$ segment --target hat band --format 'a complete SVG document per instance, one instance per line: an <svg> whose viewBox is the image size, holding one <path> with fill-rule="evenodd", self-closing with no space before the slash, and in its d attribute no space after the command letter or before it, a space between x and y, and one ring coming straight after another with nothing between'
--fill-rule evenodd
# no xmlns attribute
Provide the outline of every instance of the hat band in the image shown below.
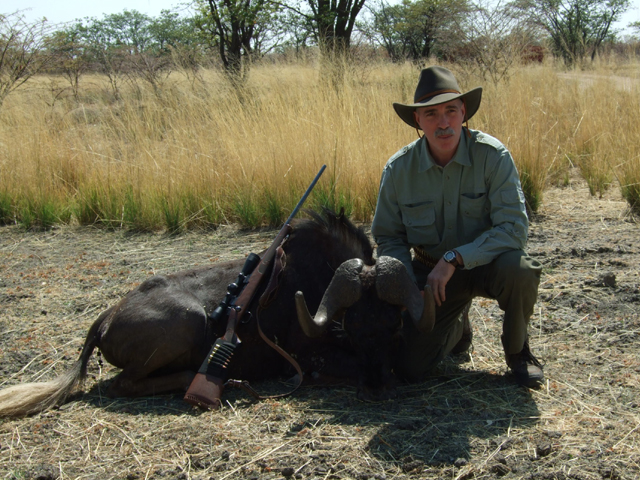
<svg viewBox="0 0 640 480"><path fill-rule="evenodd" d="M415 103L423 103L423 101L427 101L436 96L447 93L454 93L459 94L462 93L456 90L449 89L445 89L447 90L440 90L435 92L431 92L418 99Z"/></svg>

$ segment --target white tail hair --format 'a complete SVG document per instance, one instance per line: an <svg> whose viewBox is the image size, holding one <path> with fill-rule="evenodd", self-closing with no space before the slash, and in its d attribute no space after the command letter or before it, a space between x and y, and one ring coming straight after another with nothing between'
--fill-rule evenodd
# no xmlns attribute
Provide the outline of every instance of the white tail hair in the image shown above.
<svg viewBox="0 0 640 480"><path fill-rule="evenodd" d="M63 402L84 379L86 368L81 358L69 370L53 380L46 382L36 382L14 385L0 391L0 417L28 415L42 411Z"/></svg>

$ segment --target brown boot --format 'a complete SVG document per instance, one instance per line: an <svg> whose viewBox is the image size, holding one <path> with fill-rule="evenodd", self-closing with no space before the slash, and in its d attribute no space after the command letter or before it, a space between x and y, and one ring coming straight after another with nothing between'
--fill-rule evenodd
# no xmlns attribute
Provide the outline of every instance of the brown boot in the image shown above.
<svg viewBox="0 0 640 480"><path fill-rule="evenodd" d="M516 354L506 354L506 360L507 364L513 373L518 384L531 388L540 386L544 380L543 367L530 350L526 340L522 351Z"/></svg>
<svg viewBox="0 0 640 480"><path fill-rule="evenodd" d="M452 354L460 354L469 351L472 343L473 334L469 318L469 313L471 305L471 300L464 308L463 312L461 313L463 322L463 332L461 338L451 351Z"/></svg>

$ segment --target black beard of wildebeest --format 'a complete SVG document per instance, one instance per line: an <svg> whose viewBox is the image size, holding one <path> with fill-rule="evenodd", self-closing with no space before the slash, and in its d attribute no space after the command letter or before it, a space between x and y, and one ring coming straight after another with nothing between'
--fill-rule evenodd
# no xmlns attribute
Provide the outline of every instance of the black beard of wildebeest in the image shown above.
<svg viewBox="0 0 640 480"><path fill-rule="evenodd" d="M293 221L293 231L283 246L286 261L274 300L259 313L260 325L264 333L298 361L306 380L356 383L358 397L369 402L395 398L391 359L402 325L401 309L406 308L419 329L427 331L433 327L434 306L430 296L425 302L402 263L389 257L374 258L372 245L363 230L354 226L344 215L325 210L322 215L308 211L311 218ZM226 294L227 285L235 280L244 263L244 258L204 268L151 277L129 293L117 304L104 311L90 328L80 357L66 373L49 382L21 384L0 391L0 416L30 414L62 402L84 379L89 358L97 346L105 360L122 370L111 382L107 391L108 396L142 396L187 389L216 338L221 337L226 329L226 319L215 324L208 318ZM296 372L287 361L261 339L257 331L256 303L266 286L262 285L236 330L242 343L236 348L227 377L249 381L292 375Z"/></svg>

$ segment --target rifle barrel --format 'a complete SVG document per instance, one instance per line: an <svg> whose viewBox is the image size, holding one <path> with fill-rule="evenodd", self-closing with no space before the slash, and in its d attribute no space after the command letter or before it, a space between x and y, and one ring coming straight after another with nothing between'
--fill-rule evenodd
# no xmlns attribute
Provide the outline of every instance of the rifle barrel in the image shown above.
<svg viewBox="0 0 640 480"><path fill-rule="evenodd" d="M226 371L235 348L239 341L235 333L236 325L250 304L263 278L274 259L277 250L291 230L290 223L306 200L327 166L324 164L300 200L274 240L261 259L256 254L251 254L247 259L239 278L243 283L247 273L254 269L247 283L240 292L227 292L227 297L216 310L214 314L220 317L228 311L227 329L223 337L217 339L201 366L185 395L184 400L191 404L206 409L220 408L220 399L226 380ZM235 304L235 308L229 309L231 303Z"/></svg>
<svg viewBox="0 0 640 480"><path fill-rule="evenodd" d="M285 225L289 224L298 212L302 206L313 189L315 185L323 173L326 168L326 164L320 168L318 173L309 186L292 212L286 221Z"/></svg>

